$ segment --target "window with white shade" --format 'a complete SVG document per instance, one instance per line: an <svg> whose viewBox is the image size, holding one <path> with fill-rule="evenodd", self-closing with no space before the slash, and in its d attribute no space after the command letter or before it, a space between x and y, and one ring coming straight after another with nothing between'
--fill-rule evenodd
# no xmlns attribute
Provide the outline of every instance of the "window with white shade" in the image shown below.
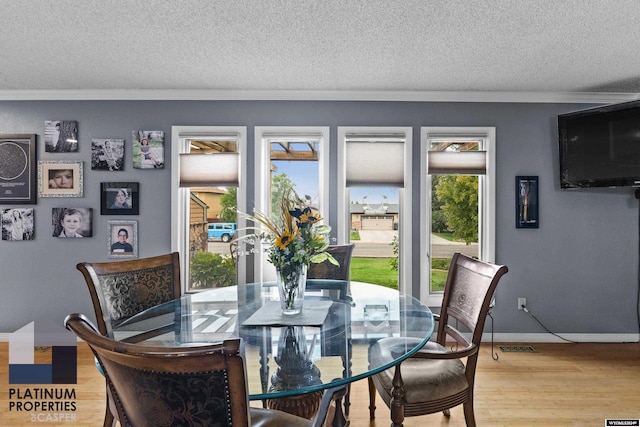
<svg viewBox="0 0 640 427"><path fill-rule="evenodd" d="M246 260L239 256L234 245L238 230L244 228L244 221L236 215L237 209L244 210L246 171L241 165L241 159L246 151L246 127L203 127L173 126L172 131L172 158L178 162L172 170L172 249L181 252L181 279L184 292L196 292L216 287L227 286L246 282L245 266Z"/></svg>
<svg viewBox="0 0 640 427"><path fill-rule="evenodd" d="M411 200L411 151L412 129L403 127L338 127L338 230L337 237L339 243L352 243L356 244L351 265L351 280L363 281L397 288L412 294L410 257L411 239L409 228L412 205Z"/></svg>
<svg viewBox="0 0 640 427"><path fill-rule="evenodd" d="M286 127L266 126L255 128L255 205L249 207L249 214L255 209L268 215L274 211L273 206L277 205L279 197L283 195L285 188L291 188L300 196L310 201L312 207L318 210L325 224L329 224L328 194L329 190L329 127ZM254 279L264 281L275 280L275 268L268 262L263 248L257 248L257 253L262 255L254 257Z"/></svg>
<svg viewBox="0 0 640 427"><path fill-rule="evenodd" d="M453 252L460 252L493 263L495 251L495 128L456 128L426 127L421 129L421 209L420 213L421 229L420 238L421 280L420 292L422 301L430 305L440 305L448 266Z"/></svg>

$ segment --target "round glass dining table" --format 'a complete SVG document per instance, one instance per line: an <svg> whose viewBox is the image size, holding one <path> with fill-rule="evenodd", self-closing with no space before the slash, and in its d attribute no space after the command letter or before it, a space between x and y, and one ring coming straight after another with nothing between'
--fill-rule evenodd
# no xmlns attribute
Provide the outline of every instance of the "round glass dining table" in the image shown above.
<svg viewBox="0 0 640 427"><path fill-rule="evenodd" d="M283 315L280 309L276 283L266 282L219 288L185 295L178 299L151 308L119 324L112 324L115 339L142 344L173 347L198 345L242 337L244 343L249 399L265 401L322 392L326 389L346 384L367 377L396 365L419 350L430 339L434 326L433 316L429 308L410 296L393 289L361 282L316 279L307 281L303 311L296 315ZM371 365L368 356L368 349L379 340L395 336L398 345L393 352L394 360L382 365Z"/></svg>

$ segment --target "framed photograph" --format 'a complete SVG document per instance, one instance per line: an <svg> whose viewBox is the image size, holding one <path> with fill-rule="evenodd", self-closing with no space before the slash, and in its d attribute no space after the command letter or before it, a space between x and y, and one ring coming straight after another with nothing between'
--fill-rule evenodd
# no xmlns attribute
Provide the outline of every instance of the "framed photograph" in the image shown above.
<svg viewBox="0 0 640 427"><path fill-rule="evenodd" d="M107 249L109 258L138 258L138 222L134 220L109 220L107 224Z"/></svg>
<svg viewBox="0 0 640 427"><path fill-rule="evenodd" d="M538 176L516 176L516 182L515 186L516 194L516 228L539 228L538 203Z"/></svg>
<svg viewBox="0 0 640 427"><path fill-rule="evenodd" d="M34 240L35 236L34 229L34 208L14 208L10 209L2 209L2 240L13 241Z"/></svg>
<svg viewBox="0 0 640 427"><path fill-rule="evenodd" d="M37 200L36 195L36 134L0 134L0 204L36 204Z"/></svg>
<svg viewBox="0 0 640 427"><path fill-rule="evenodd" d="M38 161L38 195L41 197L83 197L83 162L79 161Z"/></svg>
<svg viewBox="0 0 640 427"><path fill-rule="evenodd" d="M52 217L53 237L66 238L81 238L93 236L93 208L59 207L61 208L52 208Z"/></svg>
<svg viewBox="0 0 640 427"><path fill-rule="evenodd" d="M60 153L69 152L78 152L78 121L69 121L47 120L45 122L44 139L46 152Z"/></svg>
<svg viewBox="0 0 640 427"><path fill-rule="evenodd" d="M92 139L91 170L118 171L122 171L124 168L124 147L125 143L123 139Z"/></svg>
<svg viewBox="0 0 640 427"><path fill-rule="evenodd" d="M135 182L103 182L101 185L101 215L139 215L139 183Z"/></svg>
<svg viewBox="0 0 640 427"><path fill-rule="evenodd" d="M139 169L160 169L164 168L164 131L132 131L132 149L133 167Z"/></svg>

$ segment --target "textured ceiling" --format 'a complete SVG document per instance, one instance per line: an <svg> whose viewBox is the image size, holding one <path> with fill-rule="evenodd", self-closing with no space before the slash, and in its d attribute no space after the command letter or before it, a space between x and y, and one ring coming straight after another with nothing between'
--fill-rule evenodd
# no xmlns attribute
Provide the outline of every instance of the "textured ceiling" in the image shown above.
<svg viewBox="0 0 640 427"><path fill-rule="evenodd" d="M398 92L419 91L584 92L640 94L640 3L636 0L480 0L476 1L426 0L226 0L163 1L89 0L0 0L0 91L172 90L245 91L277 91Z"/></svg>

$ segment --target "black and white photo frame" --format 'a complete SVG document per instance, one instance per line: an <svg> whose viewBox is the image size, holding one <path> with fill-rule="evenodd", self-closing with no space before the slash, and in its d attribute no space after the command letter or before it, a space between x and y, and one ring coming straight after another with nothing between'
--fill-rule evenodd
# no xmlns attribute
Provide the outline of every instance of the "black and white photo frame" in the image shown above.
<svg viewBox="0 0 640 427"><path fill-rule="evenodd" d="M2 210L2 240L11 241L35 240L34 217L34 208L11 208Z"/></svg>
<svg viewBox="0 0 640 427"><path fill-rule="evenodd" d="M59 153L78 152L78 121L54 120L46 120L44 128L44 138L45 152Z"/></svg>
<svg viewBox="0 0 640 427"><path fill-rule="evenodd" d="M135 182L103 182L101 185L101 215L139 215L139 183Z"/></svg>
<svg viewBox="0 0 640 427"><path fill-rule="evenodd" d="M91 150L91 169L96 170L111 171L111 172L124 170L124 158L125 144L124 139L92 139Z"/></svg>
<svg viewBox="0 0 640 427"><path fill-rule="evenodd" d="M57 208L52 208L52 236L62 238L78 238L93 237L93 208L63 207Z"/></svg>

